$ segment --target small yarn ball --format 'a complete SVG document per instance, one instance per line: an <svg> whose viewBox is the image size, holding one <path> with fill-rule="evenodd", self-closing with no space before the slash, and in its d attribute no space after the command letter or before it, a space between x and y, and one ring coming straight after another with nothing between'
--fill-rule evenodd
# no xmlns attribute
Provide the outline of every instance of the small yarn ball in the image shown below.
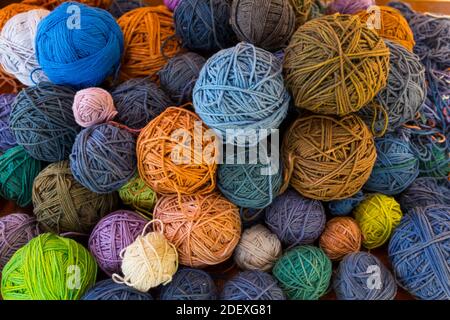
<svg viewBox="0 0 450 320"><path fill-rule="evenodd" d="M133 129L141 129L146 126L149 122L163 112L165 109L173 104L171 100L164 91L159 88L154 82L147 78L137 78L135 79L131 79L121 84L112 90L112 96L118 112L117 119L120 122Z"/></svg>
<svg viewBox="0 0 450 320"><path fill-rule="evenodd" d="M320 17L325 13L325 9L323 4L322 4L321 0L290 0L290 3L293 8L296 18L296 28L302 25L306 22L313 19Z"/></svg>
<svg viewBox="0 0 450 320"><path fill-rule="evenodd" d="M284 68L286 85L291 92L296 107L307 109L316 113L337 115L342 116L352 112L356 112L373 99L380 89L386 85L389 68L389 50L381 38L356 16L335 14L321 17L310 21L301 26L293 35L289 44L285 51Z"/></svg>
<svg viewBox="0 0 450 320"><path fill-rule="evenodd" d="M332 263L322 249L311 246L298 246L286 252L276 263L273 270L273 274L289 300L317 300L326 293L330 282L332 270Z"/></svg>
<svg viewBox="0 0 450 320"><path fill-rule="evenodd" d="M17 145L15 138L13 134L10 129L10 120L11 108L13 103L16 96L15 94L0 94L0 154L13 147Z"/></svg>
<svg viewBox="0 0 450 320"><path fill-rule="evenodd" d="M134 9L150 5L146 3L145 0L113 0L108 10L116 19L120 18L122 15Z"/></svg>
<svg viewBox="0 0 450 320"><path fill-rule="evenodd" d="M446 181L441 182L433 178L423 177L417 179L399 196L399 202L404 213L407 212L416 207L426 207L430 205L440 204L450 206L450 184Z"/></svg>
<svg viewBox="0 0 450 320"><path fill-rule="evenodd" d="M357 252L346 255L340 263L333 282L333 287L338 300L394 300L397 292L397 286L394 278L389 270L378 258L371 254L366 252ZM378 286L375 281L379 281Z"/></svg>
<svg viewBox="0 0 450 320"><path fill-rule="evenodd" d="M355 209L353 213L358 224L361 230L363 239L362 244L368 249L373 249L382 246L390 237L392 233L400 222L403 215L399 204L394 198L383 194L373 194L366 197Z"/></svg>
<svg viewBox="0 0 450 320"><path fill-rule="evenodd" d="M320 247L332 261L340 260L346 255L360 250L362 237L360 228L354 219L350 217L337 217L328 221L322 234L319 241Z"/></svg>
<svg viewBox="0 0 450 320"><path fill-rule="evenodd" d="M212 278L209 274L202 270L186 268L177 271L172 280L172 282L162 288L160 298L162 300L217 300L217 289Z"/></svg>
<svg viewBox="0 0 450 320"><path fill-rule="evenodd" d="M124 42L123 35L117 23L110 13L102 9L90 7L83 4L72 2L65 2L52 11L39 25L36 36L36 56L39 64L52 83L72 86L76 88L94 87L99 85L108 77L115 74L119 67L122 54L124 50Z"/></svg>
<svg viewBox="0 0 450 320"><path fill-rule="evenodd" d="M344 216L350 214L355 207L364 199L364 195L362 191L360 191L353 196L352 197L340 200L332 201L328 202L328 208L331 214L337 216Z"/></svg>
<svg viewBox="0 0 450 320"><path fill-rule="evenodd" d="M1 293L4 300L79 300L89 288L95 284L97 272L97 266L89 251L72 239L65 238L49 233L44 233L34 238L15 253L3 269L1 283ZM76 273L77 281L73 279Z"/></svg>
<svg viewBox="0 0 450 320"><path fill-rule="evenodd" d="M391 263L397 279L402 287L417 298L427 300L450 300L450 282L448 281L450 254L450 207L443 205L435 205L437 206L419 207L410 210L409 214L404 215L399 225L394 232L390 242L388 252Z"/></svg>
<svg viewBox="0 0 450 320"><path fill-rule="evenodd" d="M68 87L56 85L46 82L42 82L36 86L28 87L22 90L17 96L13 104L10 119L10 128L14 135L18 144L24 147L27 152L34 158L40 160L48 162L55 162L67 159L71 151L76 136L81 129L76 122L72 111L72 107L75 94L74 90Z"/></svg>
<svg viewBox="0 0 450 320"><path fill-rule="evenodd" d="M239 243L234 252L234 260L241 269L246 270L255 270L270 271L275 263L281 255L282 251L282 246L280 241L276 235L270 232L267 228L260 224L258 224L248 229L244 230Z"/></svg>
<svg viewBox="0 0 450 320"><path fill-rule="evenodd" d="M283 140L282 151L284 163L284 171L290 179L290 185L303 196L314 199L326 201L345 199L354 195L360 190L369 178L377 157L373 136L362 120L357 115L350 115L340 118L318 115L311 115L304 117L298 118L292 125L285 135Z"/></svg>
<svg viewBox="0 0 450 320"><path fill-rule="evenodd" d="M34 179L37 176L44 166L42 162L31 157L29 155L20 145L7 150L4 154L0 155L0 196L5 199L14 201L21 207L25 207L31 203L32 197L32 188Z"/></svg>
<svg viewBox="0 0 450 320"><path fill-rule="evenodd" d="M206 59L196 53L188 52L171 58L168 62L159 72L160 84L162 89L179 105L192 101L192 92L201 70L206 61Z"/></svg>
<svg viewBox="0 0 450 320"><path fill-rule="evenodd" d="M65 2L69 2L71 0L23 0L22 3L27 4L39 6L49 10L52 10L61 4ZM108 8L111 4L111 0L78 0L75 2L79 2L90 6L103 8L104 9Z"/></svg>
<svg viewBox="0 0 450 320"><path fill-rule="evenodd" d="M44 230L58 234L68 232L73 232L89 234L97 222L106 214L112 211L118 205L118 199L116 194L97 194L87 189L77 182L73 176L69 165L69 161L63 161L51 164L41 171L35 179L33 185L32 202L33 200L33 212L39 224Z"/></svg>
<svg viewBox="0 0 450 320"><path fill-rule="evenodd" d="M88 290L81 300L115 300L119 301L134 300L136 301L153 300L152 296L148 293L141 292L135 289L125 285L116 283L111 279L106 279L95 284L95 286Z"/></svg>
<svg viewBox="0 0 450 320"><path fill-rule="evenodd" d="M37 236L40 232L35 218L27 214L19 213L13 213L0 218L0 272L6 264L8 262L15 252L25 245L32 239Z"/></svg>
<svg viewBox="0 0 450 320"><path fill-rule="evenodd" d="M178 251L180 263L187 266L194 267L204 267L210 265L216 265L230 258L239 241L241 234L241 224L238 208L218 193L214 192L205 196L198 194L190 196L181 196L180 198L176 195L163 197L159 200L154 210L154 218L161 220L164 225L164 234L169 241L174 244Z"/></svg>
<svg viewBox="0 0 450 320"><path fill-rule="evenodd" d="M245 271L240 273L225 283L220 296L220 300L284 300L286 299L285 295L278 285L275 279L270 274L257 270L253 270L251 271Z"/></svg>
<svg viewBox="0 0 450 320"><path fill-rule="evenodd" d="M93 87L95 88L89 88L78 91L75 96L72 108L75 120L80 127L89 127L101 123L107 122L113 119L118 113L114 105L114 102L109 92L103 89Z"/></svg>
<svg viewBox="0 0 450 320"><path fill-rule="evenodd" d="M111 124L100 124L82 130L76 138L70 157L70 164L73 175L78 182L93 192L102 194L106 193L110 193L117 190L128 182L134 175L136 171L136 154L135 150L136 144L135 138L132 133L124 129Z"/></svg>
<svg viewBox="0 0 450 320"><path fill-rule="evenodd" d="M94 228L89 239L89 250L95 258L99 266L106 274L110 276L115 273L120 273L122 259L119 252L134 242L137 237L141 234L148 221L133 211L119 210L109 214L101 219Z"/></svg>
<svg viewBox="0 0 450 320"><path fill-rule="evenodd" d="M376 4L374 0L333 0L328 6L328 12L330 13L353 14L359 13L359 12L367 10L367 9Z"/></svg>
<svg viewBox="0 0 450 320"><path fill-rule="evenodd" d="M324 208L321 202L316 200L305 198L293 190L289 190L276 198L272 204L265 209L265 222L271 231L276 234L283 244L290 247L301 244L311 244L320 236L325 226L326 218Z"/></svg>
<svg viewBox="0 0 450 320"><path fill-rule="evenodd" d="M118 190L119 195L123 203L128 206L140 213L144 214L145 216L152 217L152 211L157 201L157 194L149 187L145 183L138 175L137 175L128 182Z"/></svg>
<svg viewBox="0 0 450 320"><path fill-rule="evenodd" d="M169 9L169 10L174 11L178 5L182 0L163 0L164 5Z"/></svg>

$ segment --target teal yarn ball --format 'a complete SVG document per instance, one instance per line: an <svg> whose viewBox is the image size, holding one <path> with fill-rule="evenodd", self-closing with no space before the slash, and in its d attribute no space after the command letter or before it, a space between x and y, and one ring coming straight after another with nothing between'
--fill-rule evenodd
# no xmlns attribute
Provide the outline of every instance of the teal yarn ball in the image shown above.
<svg viewBox="0 0 450 320"><path fill-rule="evenodd" d="M311 246L298 246L288 251L278 260L273 269L273 274L289 299L294 300L317 300L326 293L329 286L332 272L332 263L322 249Z"/></svg>

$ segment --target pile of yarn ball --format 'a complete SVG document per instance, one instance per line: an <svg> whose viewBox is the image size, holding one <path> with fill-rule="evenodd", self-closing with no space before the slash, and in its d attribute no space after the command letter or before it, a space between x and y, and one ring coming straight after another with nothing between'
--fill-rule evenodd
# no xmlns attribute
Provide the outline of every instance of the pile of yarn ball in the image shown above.
<svg viewBox="0 0 450 320"><path fill-rule="evenodd" d="M12 103L13 103L16 96L15 94L0 94L0 153L4 152L10 148L16 146L16 141L14 136L10 129L10 116Z"/></svg>
<svg viewBox="0 0 450 320"><path fill-rule="evenodd" d="M141 292L126 285L120 284L115 283L112 279L108 279L99 282L87 292L82 298L82 300L117 300L122 301L131 300L138 301L149 300L153 300L152 296L148 293Z"/></svg>
<svg viewBox="0 0 450 320"><path fill-rule="evenodd" d="M145 183L137 174L134 178L133 178L118 190L119 195L124 205L130 206L130 207L138 212L143 214L148 217L152 217L152 211L157 201L157 194L149 187Z"/></svg>
<svg viewBox="0 0 450 320"><path fill-rule="evenodd" d="M177 271L170 283L162 288L160 296L160 300L217 300L217 289L213 280L207 272L197 269L185 268Z"/></svg>
<svg viewBox="0 0 450 320"><path fill-rule="evenodd" d="M74 114L75 121L82 127L89 127L101 123L107 122L113 119L118 113L114 105L114 102L109 92L101 88L94 87L78 91L75 96L72 109Z"/></svg>

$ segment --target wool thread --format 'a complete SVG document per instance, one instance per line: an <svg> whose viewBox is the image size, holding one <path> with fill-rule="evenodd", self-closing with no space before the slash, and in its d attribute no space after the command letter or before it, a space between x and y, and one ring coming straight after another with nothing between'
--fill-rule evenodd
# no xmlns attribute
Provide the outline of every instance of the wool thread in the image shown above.
<svg viewBox="0 0 450 320"><path fill-rule="evenodd" d="M89 127L101 123L107 122L114 119L114 118L118 113L114 105L114 101L109 92L101 88L97 88L89 88L78 91L75 95L72 108L73 110L75 121L82 127Z"/></svg>
<svg viewBox="0 0 450 320"><path fill-rule="evenodd" d="M126 13L134 9L147 6L149 5L144 1L146 0L113 0L110 7L109 6L108 11L117 19L119 18Z"/></svg>
<svg viewBox="0 0 450 320"><path fill-rule="evenodd" d="M399 202L404 213L407 212L416 207L426 207L430 205L440 204L450 206L450 186L448 181L440 181L433 178L426 177L417 178L399 197Z"/></svg>
<svg viewBox="0 0 450 320"><path fill-rule="evenodd" d="M174 11L178 5L182 0L165 0L163 1L165 5L169 10Z"/></svg>
<svg viewBox="0 0 450 320"><path fill-rule="evenodd" d="M177 271L172 280L172 282L162 288L160 298L162 300L217 300L217 289L211 276L206 271L195 269L185 268Z"/></svg>
<svg viewBox="0 0 450 320"><path fill-rule="evenodd" d="M88 290L81 300L90 300L94 301L99 300L113 300L122 301L131 300L138 301L153 300L152 296L148 293L141 292L130 287L122 284L117 284L111 279L107 279L96 283L95 286Z"/></svg>
<svg viewBox="0 0 450 320"><path fill-rule="evenodd" d="M15 94L0 94L0 154L13 147L17 145L15 138L13 134L10 129L10 117L12 104L16 96Z"/></svg>
<svg viewBox="0 0 450 320"><path fill-rule="evenodd" d="M364 195L362 191L360 191L353 196L352 197L340 200L328 202L328 208L331 214L337 216L344 216L350 214L355 207L364 199Z"/></svg>
<svg viewBox="0 0 450 320"><path fill-rule="evenodd" d="M294 10L296 18L296 28L297 28L305 23L310 20L321 17L325 12L325 8L321 0L289 0L290 3Z"/></svg>
<svg viewBox="0 0 450 320"><path fill-rule="evenodd" d="M118 190L119 195L124 205L129 206L145 217L152 217L152 211L157 201L157 194L149 187L145 183L138 175L137 175L128 182Z"/></svg>
<svg viewBox="0 0 450 320"><path fill-rule="evenodd" d="M54 9L62 3L70 1L71 0L23 0L22 3L25 4L33 5L42 7L48 10L52 10ZM107 9L111 4L111 0L78 0L76 1L93 7L99 7L105 9Z"/></svg>
<svg viewBox="0 0 450 320"><path fill-rule="evenodd" d="M373 0L333 0L328 6L328 13L338 13L336 12L343 14L355 14L361 11L367 10L369 8L373 5L375 5L375 1Z"/></svg>

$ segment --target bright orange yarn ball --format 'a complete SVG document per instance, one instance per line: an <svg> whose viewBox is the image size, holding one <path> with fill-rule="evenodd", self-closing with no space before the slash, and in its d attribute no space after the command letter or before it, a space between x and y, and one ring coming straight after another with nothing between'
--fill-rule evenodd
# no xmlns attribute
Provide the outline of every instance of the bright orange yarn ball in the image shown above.
<svg viewBox="0 0 450 320"><path fill-rule="evenodd" d="M71 1L73 0L23 0L22 3L40 6L46 9L51 10L58 6L64 2ZM79 2L90 6L104 8L102 9L107 9L111 6L112 0L76 0L76 2Z"/></svg>

